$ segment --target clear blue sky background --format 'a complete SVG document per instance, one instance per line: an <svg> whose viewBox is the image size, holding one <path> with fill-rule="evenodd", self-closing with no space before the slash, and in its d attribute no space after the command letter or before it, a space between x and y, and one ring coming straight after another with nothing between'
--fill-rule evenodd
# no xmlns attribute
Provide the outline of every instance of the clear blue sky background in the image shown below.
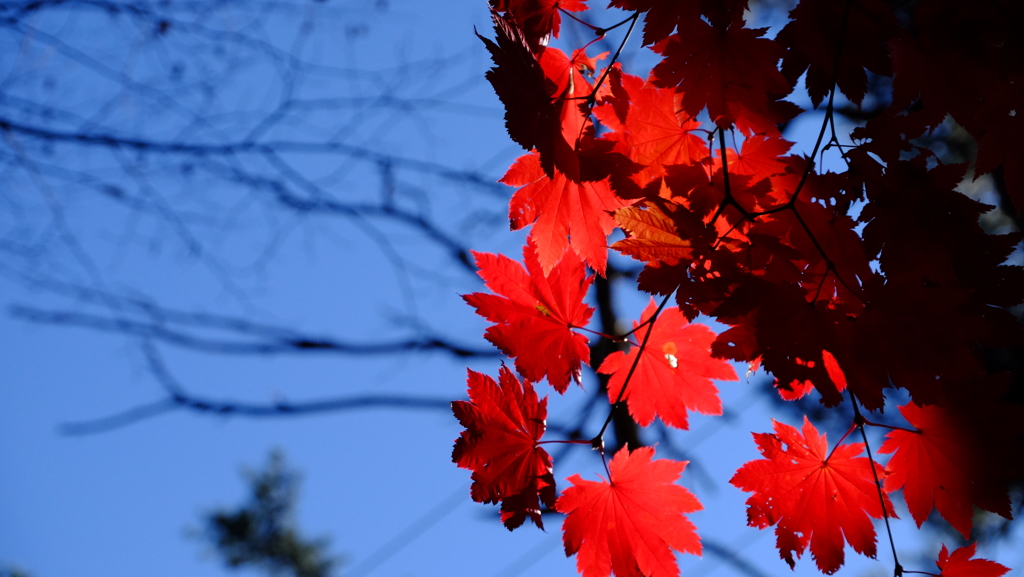
<svg viewBox="0 0 1024 577"><path fill-rule="evenodd" d="M18 567L37 577L222 576L229 572L194 535L205 512L238 504L247 496L240 470L263 465L270 451L279 448L304 476L297 518L306 535L331 537L331 553L345 559L340 575L407 576L575 575L575 561L562 554L558 519L547 520L547 534L528 526L510 534L499 523L494 508L469 501L469 473L450 463L451 444L461 429L448 411L367 410L261 421L176 412L106 433L80 437L61 435L60 424L98 417L162 398L135 340L122 335L40 325L4 316L0 325L0 567ZM56 177L47 189L8 161L0 177L8 196L5 240L24 227L24 242L43 249L31 258L7 257L0 272L0 304L111 312L75 303L39 285L39 279L60 280L121 294L144 295L168 307L230 314L366 343L408 333L403 319L414 317L468 345L481 346L485 325L457 295L482 289L476 277L453 268L445 255L424 248L408 230L384 224L369 233L351 220L266 211L203 172L189 178L127 152L122 159L59 148L45 162L112 175L134 169L143 175L124 186L182 208L183 226L196 240L199 250L165 218L137 213ZM322 111L306 124L285 122L268 130L268 137L331 137L315 119L347 114L345 142L384 152L484 173L495 180L520 152L504 133L500 104L482 77L490 61L472 29L491 35L485 0L425 3L394 0L387 2L286 3L257 19L243 3L206 24L237 29L310 62L359 69L358 75L313 78L296 89L303 98L374 95L374 104L348 102ZM2 37L0 64L4 94L49 103L80 114L67 126L114 127L155 138L212 141L233 137L188 119L199 111L219 121L261 117L283 97L281 70L240 59L216 73L224 78L213 101L181 96L184 113L169 112L153 95L117 94L109 73L87 71L59 45L112 56L120 74L159 86L175 52L154 47L142 29L136 37L112 37L109 15L71 12L34 22L35 38ZM381 392L461 398L465 390L465 363L436 355L367 359L282 356L231 358L159 346L169 369L189 390L213 397L262 402ZM691 429L674 440L693 461L683 480L707 508L691 517L708 542L728 546L765 575L790 574L774 547L773 534L745 527L744 498L727 480L742 463L758 456L748 433L772 429L762 375L720 386L731 419L693 416ZM503 197L426 173L403 172L398 203L428 208L474 248L519 256L523 235L507 233ZM377 169L340 156L284 159L316 176L320 185L345 200L370 198L381 188ZM904 521L895 523L905 565L930 571L930 561L912 562L922 549L933 558L939 546ZM743 575L711 551L702 558L680 556L683 575ZM558 482L578 471L591 480L601 469L599 461L582 448L555 464ZM847 575L891 574L888 545L881 536L879 564L848 551ZM570 416L583 396L575 389L551 402L551 421ZM620 314L636 317L647 299L636 293L619 301ZM1020 570L1024 559L1006 549L987 553ZM807 152L813 119L790 135ZM192 37L172 27L168 40L184 53ZM495 375L498 360L473 361L472 368ZM398 270L387 261L391 249L413 264ZM799 575L817 575L809 555L796 568ZM304 45L297 41L304 21L316 30Z"/></svg>

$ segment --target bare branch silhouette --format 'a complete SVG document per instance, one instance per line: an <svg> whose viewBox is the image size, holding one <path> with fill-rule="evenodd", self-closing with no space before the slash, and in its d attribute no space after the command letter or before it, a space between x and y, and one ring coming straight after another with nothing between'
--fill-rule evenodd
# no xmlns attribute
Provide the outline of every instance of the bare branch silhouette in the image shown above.
<svg viewBox="0 0 1024 577"><path fill-rule="evenodd" d="M389 394L355 395L335 398L296 402L278 401L264 404L210 399L187 392L184 386L172 375L152 341L144 340L142 347L150 372L166 392L166 398L134 407L105 417L63 424L60 428L62 433L70 435L85 435L107 432L127 426L177 410L185 410L223 416L237 416L255 418L298 416L318 413L379 408L450 411L451 398Z"/></svg>
<svg viewBox="0 0 1024 577"><path fill-rule="evenodd" d="M443 351L457 357L500 357L496 349L474 348L457 344L440 337L423 337L373 343L348 342L330 337L306 335L290 329L254 323L240 319L200 313L187 313L161 310L159 320L140 320L125 318L114 318L72 311L54 311L25 306L12 306L9 313L16 318L37 323L78 327L107 332L114 332L167 343L184 348L207 353L239 355L258 355L324 353L352 355L387 355L409 352ZM229 331L238 335L235 340L207 338L187 331L213 328Z"/></svg>

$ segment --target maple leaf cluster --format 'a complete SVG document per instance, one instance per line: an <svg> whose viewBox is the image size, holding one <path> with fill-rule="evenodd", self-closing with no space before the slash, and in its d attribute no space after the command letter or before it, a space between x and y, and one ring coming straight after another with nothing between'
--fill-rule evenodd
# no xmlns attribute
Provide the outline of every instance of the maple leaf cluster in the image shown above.
<svg viewBox="0 0 1024 577"><path fill-rule="evenodd" d="M777 34L747 26L747 0L612 0L610 6L630 14L622 23L595 30L599 37L643 19L643 43L661 58L645 78L625 71L616 54L588 55L586 45L568 54L552 46L566 15L581 22L589 8L583 0L491 0L495 39L481 37L495 64L486 75L504 105L507 134L526 150L500 181L517 188L508 207L512 230L530 228L521 263L502 255L473 253L489 291L463 297L489 323L485 337L511 359L519 376L503 365L498 382L470 370L469 399L452 405L465 430L456 443L452 461L473 471L472 499L501 505L501 519L510 530L529 520L542 528L541 511L564 512L564 547L586 577L679 575L673 551L700 554L700 539L685 515L702 507L691 493L676 483L686 463L654 458L654 448L623 448L606 463L606 478L597 483L574 475L559 496L545 435L546 399L539 399L533 385L545 380L562 395L590 363L588 291L595 275L607 274L609 249L644 264L636 286L655 297L627 335L599 335L629 345L605 358L595 373L609 376L606 389L612 412L622 405L640 427L659 419L671 428L688 429L688 413L723 414L714 380L737 380L731 360L771 374L780 398L791 401L816 393L825 407L851 404L864 442L833 445L805 418L802 430L775 421L774 432L753 434L763 458L744 464L730 482L748 494L748 525L775 529L780 557L792 566L809 549L818 569L830 575L843 566L845 546L873 558L878 547L873 519L896 519L890 495L900 494L919 528L934 511L970 540L975 508L1012 518L1008 487L1024 479L1020 392L991 361L994 352L1024 348L1024 330L1009 309L1024 301L1024 269L1006 263L1021 241L1021 233L989 234L978 220L992 208L957 191L968 172L967 164L947 164L929 144L944 122L957 124L978 148L972 176L994 175L1004 213L1017 222L1024 208L1024 123L1024 41L1014 26L1024 20L1024 5L1012 1L891 3L881 0L802 0ZM950 553L943 547L937 563L942 575L1001 575L1007 568L975 556L973 544ZM813 150L795 154L782 129L801 115L821 120ZM898 388L910 399L898 411L906 421L875 423L861 414L882 415ZM846 137L835 128L839 100L861 115L860 124ZM869 452L865 425L890 429L877 454ZM790 101L801 77L812 111ZM693 321L701 314L729 327L719 334ZM819 163L828 153L843 170L823 170ZM604 429L587 444L601 448Z"/></svg>

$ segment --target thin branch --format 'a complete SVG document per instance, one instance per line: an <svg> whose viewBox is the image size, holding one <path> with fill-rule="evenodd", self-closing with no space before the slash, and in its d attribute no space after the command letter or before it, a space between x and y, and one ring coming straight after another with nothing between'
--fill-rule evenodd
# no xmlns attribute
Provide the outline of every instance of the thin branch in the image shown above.
<svg viewBox="0 0 1024 577"><path fill-rule="evenodd" d="M725 144L724 131L720 126L717 130L719 137L719 148L722 161L723 181L724 196L711 221L716 221L723 212L726 206L732 206L738 210L742 217L740 221L751 220L754 215L741 206L732 193L728 169L727 149Z"/></svg>
<svg viewBox="0 0 1024 577"><path fill-rule="evenodd" d="M402 168L476 186L503 198L508 198L508 187L498 183L493 176L467 170L456 169L437 163L396 156L336 141L323 141L317 142L289 140L264 141L250 140L215 143L146 140L99 132L68 132L22 124L5 117L0 117L0 130L50 142L60 142L112 148L122 148L143 152L205 156L227 156L241 154L251 154L262 155L287 153L328 154L343 154L352 158L374 163L388 162L396 168Z"/></svg>
<svg viewBox="0 0 1024 577"><path fill-rule="evenodd" d="M456 357L499 357L499 353L492 349L475 349L457 344L440 337L430 336L372 343L344 341L328 337L304 334L285 329L261 325L227 317L216 317L212 315L197 315L190 320L181 315L163 319L139 320L121 317L108 317L72 311L53 311L24 306L13 306L8 310L13 317L35 323L79 327L98 331L124 334L167 343L186 349L216 354L253 355L328 353L350 355L387 355L407 352L430 351L444 351ZM241 333L249 339L218 339L199 336L168 325L183 324L192 329L218 329Z"/></svg>
<svg viewBox="0 0 1024 577"><path fill-rule="evenodd" d="M60 426L60 432L67 435L80 436L107 432L128 426L175 410L184 409L196 412L228 416L233 415L252 418L284 417L350 410L362 410L376 408L450 411L451 399L445 398L390 394L357 395L320 400L297 402L281 401L263 404L231 401L216 400L190 394L170 372L161 359L154 345L147 341L143 347L151 373L166 391L167 398L128 409L118 413L100 418L67 423Z"/></svg>
<svg viewBox="0 0 1024 577"><path fill-rule="evenodd" d="M872 426L894 430L898 430L910 433L917 434L923 434L920 430L896 426L873 422L866 419L862 419L864 425Z"/></svg>
<svg viewBox="0 0 1024 577"><path fill-rule="evenodd" d="M378 409L450 410L451 399L435 397L417 397L402 395L361 395L302 402L280 402L261 404L214 400L192 396L180 395L141 405L101 418L71 422L60 425L59 430L62 434L76 436L104 433L128 426L175 410L184 409L204 413L227 416L233 415L251 418L273 418L352 410Z"/></svg>
<svg viewBox="0 0 1024 577"><path fill-rule="evenodd" d="M718 127L724 179L724 197L713 217L712 222L716 221L722 214L726 206L733 205L743 216L726 234L716 239L715 246L728 234L745 221L752 221L758 217L788 211L792 212L801 227L806 233L817 251L825 262L826 269L821 282L822 284L830 271L834 274L838 283L855 297L866 304L859 291L855 291L844 279L833 261L821 245L800 213L797 209L796 202L814 167L814 159L821 147L826 132L831 124L833 137L835 141L834 114L834 98L836 94L839 70L852 0L847 0L845 7L837 45L837 50L833 64L834 68L832 83L824 118L813 148L797 185L789 199L781 205L761 211L748 212L733 198L730 188L724 135ZM820 293L821 283L817 289Z"/></svg>
<svg viewBox="0 0 1024 577"><path fill-rule="evenodd" d="M615 62L617 62L620 55L632 33L639 18L640 12L635 12L632 16L612 27L617 27L628 21L630 24L624 37L614 55L605 68L602 75L595 84L588 100L592 105L597 93L605 80Z"/></svg>
<svg viewBox="0 0 1024 577"><path fill-rule="evenodd" d="M602 448L602 458L603 456L603 436L612 420L613 416L623 399L628 386L642 356L653 330L654 322L658 317L666 305L672 293L668 293L664 298L657 309L652 316L644 337L640 344L638 352L626 376L617 398L614 402L604 423L599 432L593 439L592 444L596 447L599 443Z"/></svg>
<svg viewBox="0 0 1024 577"><path fill-rule="evenodd" d="M82 436L108 432L182 408L173 398L168 398L141 405L102 418L66 423L61 425L57 428L61 434L72 436Z"/></svg>
<svg viewBox="0 0 1024 577"><path fill-rule="evenodd" d="M859 428L865 447L880 503L890 545L894 561L894 577L901 577L903 573L903 568L899 561L892 534L888 512L886 507L886 503L881 483L876 470L876 466L864 426L864 418L860 411L856 397L851 390L850 392L851 402L853 406L855 417L854 424Z"/></svg>
<svg viewBox="0 0 1024 577"><path fill-rule="evenodd" d="M853 424L835 444L832 449L824 460L825 463L828 463L834 453L856 427L856 424Z"/></svg>

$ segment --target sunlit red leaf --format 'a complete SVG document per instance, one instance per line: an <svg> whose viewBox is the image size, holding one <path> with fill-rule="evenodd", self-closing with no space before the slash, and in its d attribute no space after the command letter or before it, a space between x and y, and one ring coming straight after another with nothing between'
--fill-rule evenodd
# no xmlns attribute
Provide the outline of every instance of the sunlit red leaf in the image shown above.
<svg viewBox="0 0 1024 577"><path fill-rule="evenodd" d="M876 534L870 518L882 518L882 509L869 458L856 456L863 452L865 445L858 443L839 444L829 456L827 440L805 417L802 434L795 428L779 422L774 422L775 434L755 433L754 438L765 459L748 462L740 468L729 482L752 495L748 500L748 524L762 529L776 524L777 545L781 556L792 568L795 564L794 552L799 559L809 546L818 568L825 574L835 573L845 562L844 540L859 552L873 558L876 553ZM875 473L881 480L886 472L875 463ZM886 496L885 505L890 517L896 516Z"/></svg>
<svg viewBox="0 0 1024 577"><path fill-rule="evenodd" d="M945 545L943 544L936 563L939 568L942 577L999 577L1008 572L1009 568L990 560L984 559L972 559L976 550L976 543L972 543L966 546L957 549L950 554Z"/></svg>
<svg viewBox="0 0 1024 577"><path fill-rule="evenodd" d="M615 243L612 248L639 261L648 262L656 261L671 265L677 264L681 260L690 259L694 253L695 242L689 238L683 238L680 232L680 224L687 225L698 236L706 236L707 230L699 228L704 224L692 215L687 219L677 211L670 215L662 211L657 205L649 204L645 208L635 207L624 207L614 213L615 222L630 236Z"/></svg>
<svg viewBox="0 0 1024 577"><path fill-rule="evenodd" d="M511 186L522 186L513 196L509 208L510 224L514 231L533 224L531 236L536 244L539 261L545 273L549 273L568 248L600 274L604 274L607 260L607 237L616 226L610 213L629 203L613 195L607 180L575 182L556 170L552 178L544 173L537 152L519 157L501 180Z"/></svg>
<svg viewBox="0 0 1024 577"><path fill-rule="evenodd" d="M525 270L519 263L501 255L474 252L479 272L488 287L498 295L475 293L463 297L480 315L497 324L487 329L485 337L510 357L514 357L517 370L530 381L537 382L547 377L550 384L560 393L566 390L570 379L578 382L582 363L589 363L588 339L572 329L586 326L594 309L583 302L592 279L586 276L584 264L569 251L546 276L539 265L536 246L531 237L524 249Z"/></svg>
<svg viewBox="0 0 1024 577"><path fill-rule="evenodd" d="M608 384L609 401L614 403L621 393L634 420L641 426L648 426L657 415L668 425L683 429L688 429L688 409L709 415L722 415L722 404L712 380L738 380L735 371L727 361L712 358L710 347L716 336L706 325L690 323L676 307L670 307L663 310L655 321L645 348L633 347L625 352L612 352L603 363L597 372L612 375ZM652 298L641 317L640 323L634 322L634 329L649 321L658 307ZM625 380L638 354L640 359L624 393ZM638 341L643 340L647 330L645 326L635 331L632 337Z"/></svg>
<svg viewBox="0 0 1024 577"><path fill-rule="evenodd" d="M654 178L664 176L666 166L681 164L687 165L707 159L710 153L703 135L695 132L702 124L679 109L682 95L673 90L655 87L636 76L625 74L610 75L609 82L620 82L624 97L628 98L628 112L623 120L619 119L613 106L598 107L596 113L603 123L616 131L607 137L617 139L617 148L633 161L645 167L632 177L641 187Z"/></svg>
<svg viewBox="0 0 1024 577"><path fill-rule="evenodd" d="M487 375L468 370L468 401L453 401L452 410L465 429L455 443L451 459L460 467L473 470L471 496L474 501L486 503L501 503L501 519L508 529L518 528L528 516L538 527L543 528L540 505L551 507L555 504L556 491L550 455L537 444L546 430L547 398L539 400L530 381L521 381L504 365L500 368L499 384Z"/></svg>
<svg viewBox="0 0 1024 577"><path fill-rule="evenodd" d="M730 174L737 174L749 176L752 182L758 182L766 178L786 172L788 167L786 160L784 156L789 150L793 143L778 137L757 134L747 137L743 142L739 154L732 155L728 158ZM721 165L720 153L716 160L716 167Z"/></svg>
<svg viewBox="0 0 1024 577"><path fill-rule="evenodd" d="M523 29L525 37L532 47L536 48L547 44L547 39L550 34L557 39L560 31L561 15L560 10L576 12L587 10L585 0L489 0L493 9L500 12L505 12Z"/></svg>
<svg viewBox="0 0 1024 577"><path fill-rule="evenodd" d="M579 71L583 68L593 68L594 63L582 50L576 51L571 59L558 49L542 47L536 55L531 50L523 31L514 23L494 13L496 42L478 35L488 49L495 64L485 75L506 108L505 125L510 137L527 150L534 149L539 153L544 171L552 177L556 168L574 180L579 180L579 160L576 153L577 141L584 136L587 124L584 97L590 94L591 86Z"/></svg>
<svg viewBox="0 0 1024 577"><path fill-rule="evenodd" d="M684 514L702 509L701 503L686 489L675 484L688 463L669 460L651 460L655 449L643 446L631 452L624 446L609 463L610 475L608 481L588 481L575 474L568 479L573 486L566 489L556 503L555 508L568 516L563 525L563 539L567 555L577 554L577 568L584 577L607 577L613 572L618 577L677 577L679 573L673 550L698 555L703 551L694 526Z"/></svg>

